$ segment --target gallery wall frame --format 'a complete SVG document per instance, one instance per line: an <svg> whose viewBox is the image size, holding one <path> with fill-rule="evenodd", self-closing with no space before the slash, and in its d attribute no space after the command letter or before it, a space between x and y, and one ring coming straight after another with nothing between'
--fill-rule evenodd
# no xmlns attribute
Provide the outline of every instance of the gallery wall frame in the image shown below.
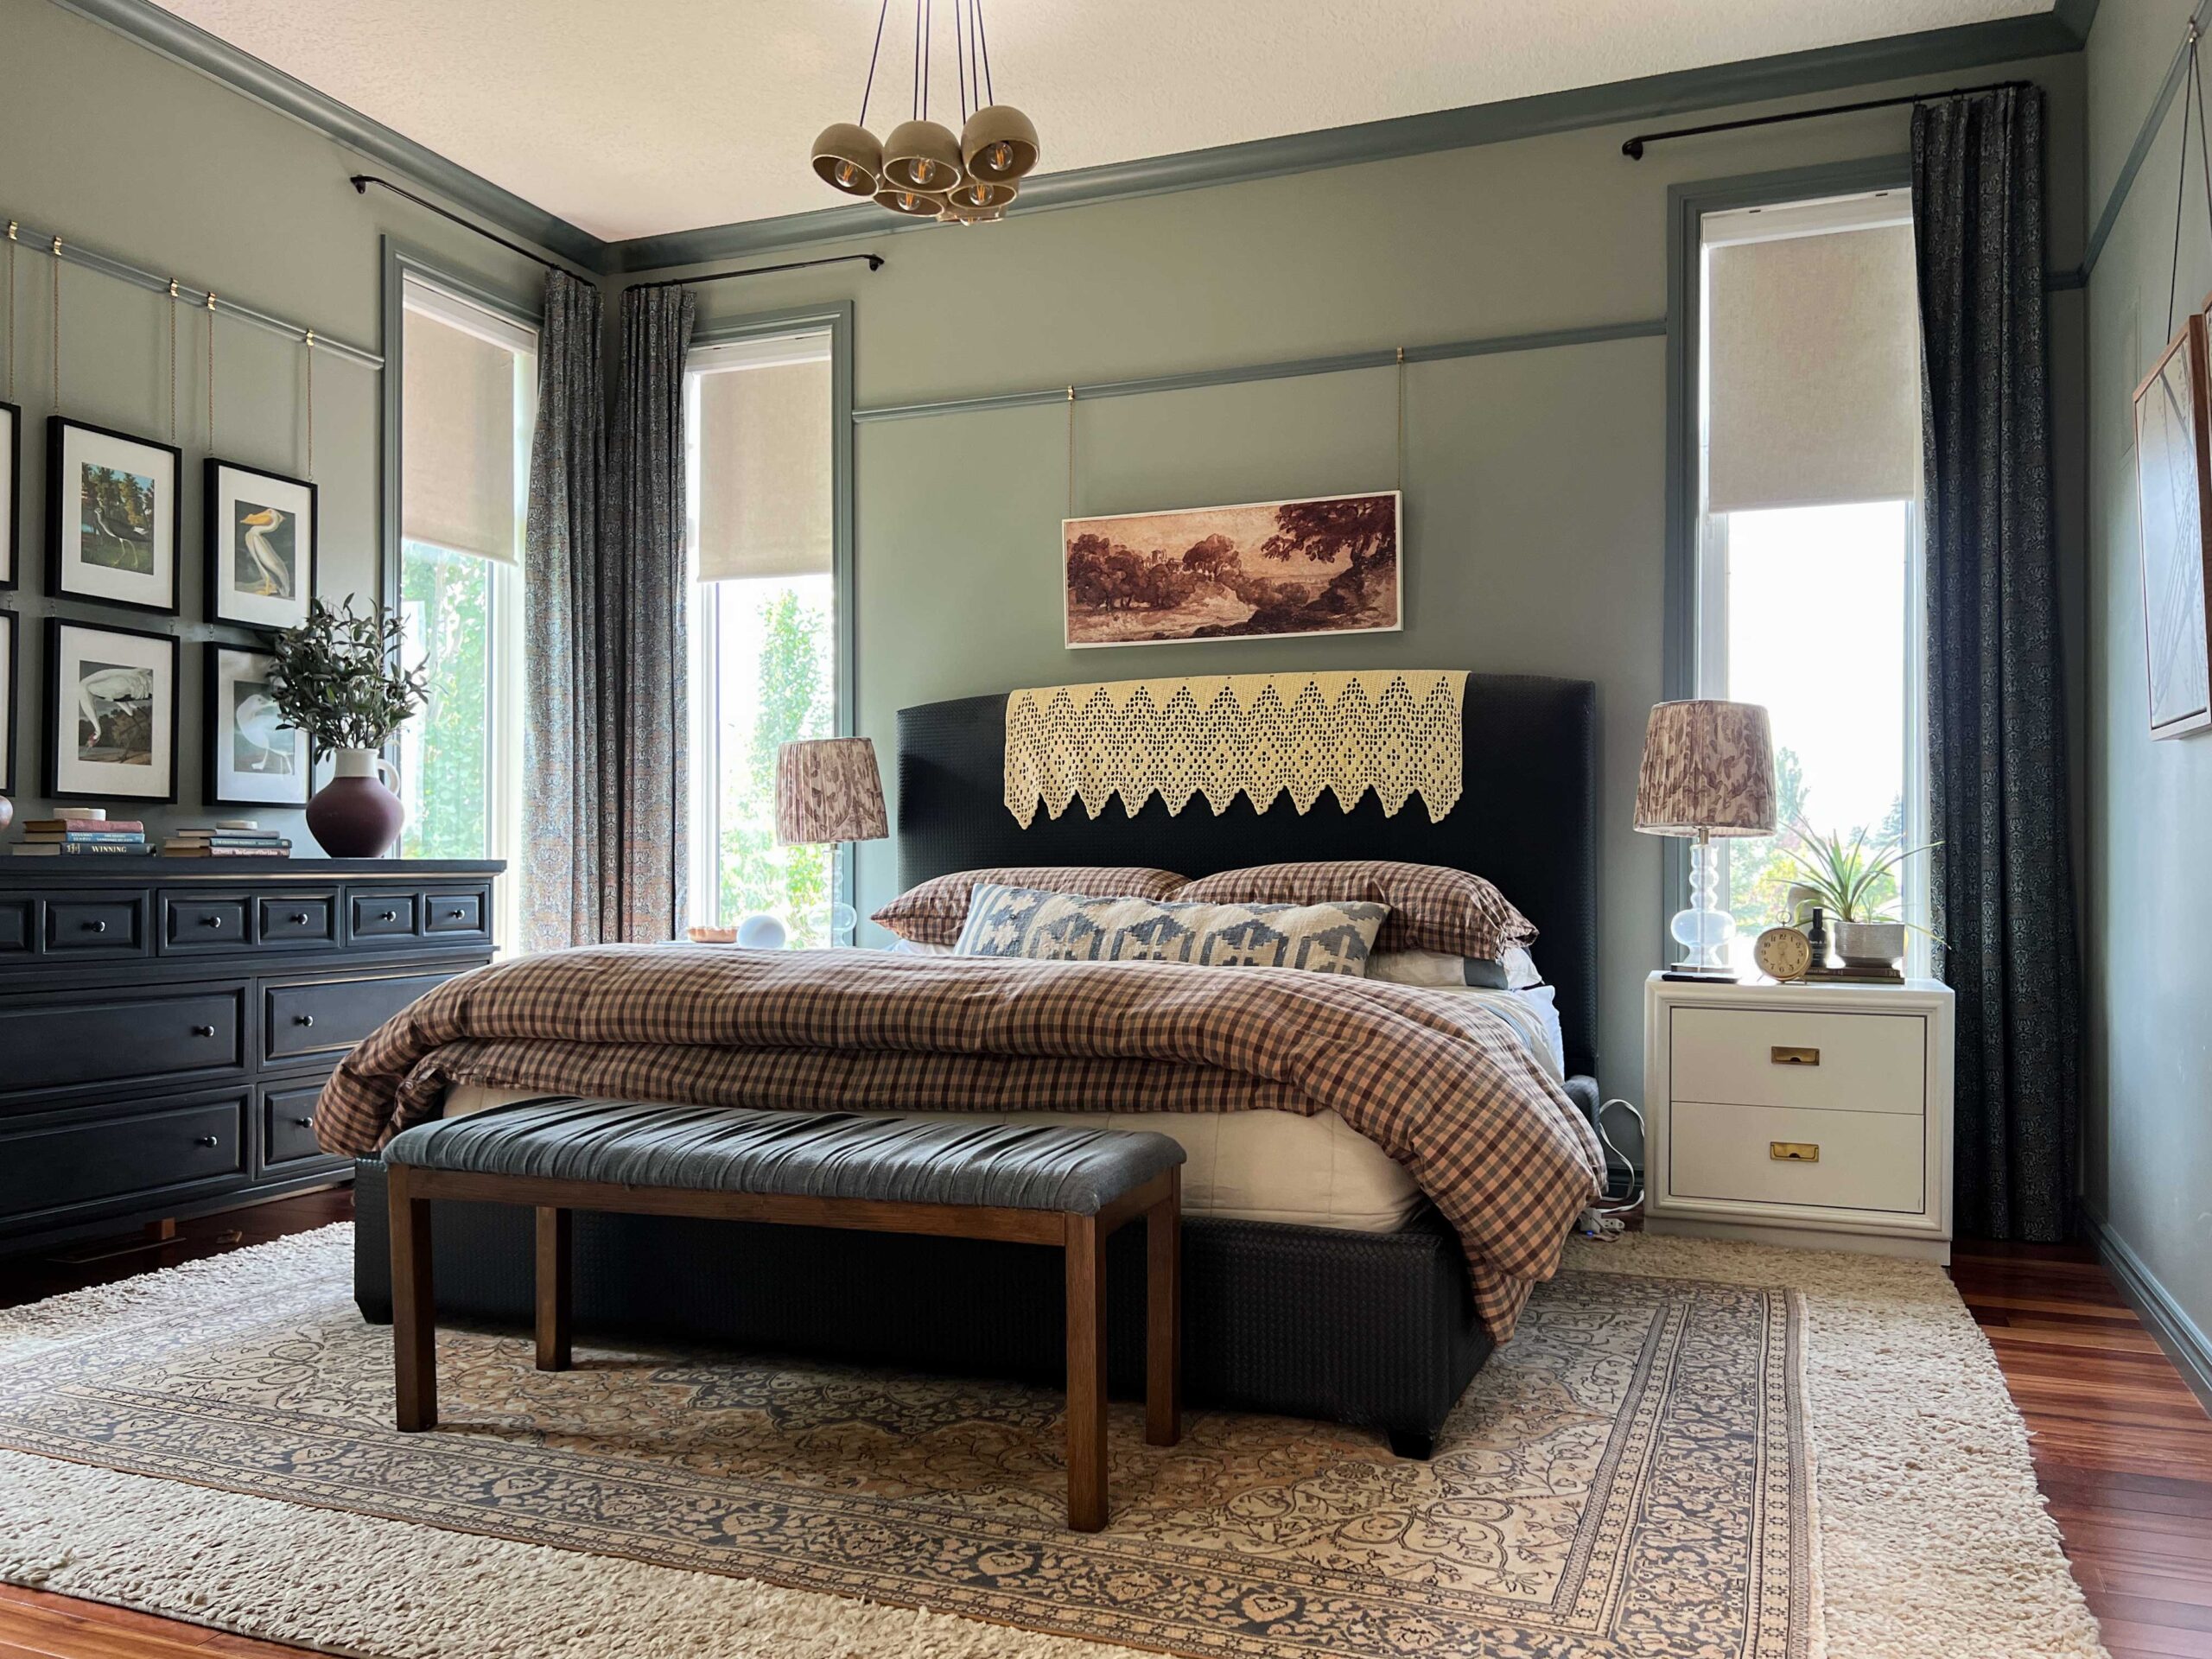
<svg viewBox="0 0 2212 1659"><path fill-rule="evenodd" d="M16 791L16 721L21 651L19 618L13 611L0 610L0 795L13 795Z"/></svg>
<svg viewBox="0 0 2212 1659"><path fill-rule="evenodd" d="M2203 310L2189 317L2133 393L2138 503L2145 636L2145 671L2149 734L2154 739L2177 737L2212 728L2212 583L2208 582L2207 556L2212 543L2212 384L2207 383L2212 338Z"/></svg>
<svg viewBox="0 0 2212 1659"><path fill-rule="evenodd" d="M100 803L118 798L156 805L176 804L181 641L173 634L49 615L46 632L44 795L51 799Z"/></svg>
<svg viewBox="0 0 2212 1659"><path fill-rule="evenodd" d="M20 578L20 521L22 507L21 472L22 414L19 405L0 401L0 592L17 588Z"/></svg>
<svg viewBox="0 0 2212 1659"><path fill-rule="evenodd" d="M280 723L266 691L266 678L274 658L264 651L212 640L204 653L204 702L201 797L207 804L305 806L309 796L312 767L305 734Z"/></svg>
<svg viewBox="0 0 2212 1659"><path fill-rule="evenodd" d="M48 422L47 532L48 592L52 597L87 601L169 617L180 615L182 450L176 445L54 415Z"/></svg>
<svg viewBox="0 0 2212 1659"><path fill-rule="evenodd" d="M203 461L203 524L206 612L208 621L272 630L296 628L307 620L309 601L318 593L319 494L313 482L212 455Z"/></svg>

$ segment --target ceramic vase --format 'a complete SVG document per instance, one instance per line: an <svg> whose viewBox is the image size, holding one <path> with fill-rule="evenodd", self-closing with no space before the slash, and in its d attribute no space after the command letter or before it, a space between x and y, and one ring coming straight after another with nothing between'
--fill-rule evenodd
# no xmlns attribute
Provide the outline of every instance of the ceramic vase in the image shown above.
<svg viewBox="0 0 2212 1659"><path fill-rule="evenodd" d="M1893 967L1904 957L1906 944L1904 924L1897 922L1837 922L1834 931L1836 952L1846 967Z"/></svg>
<svg viewBox="0 0 2212 1659"><path fill-rule="evenodd" d="M404 819L404 805L380 775L387 772L396 783L397 772L372 749L340 749L334 752L334 776L309 800L305 813L308 828L325 852L333 858L373 858L384 855L396 841Z"/></svg>

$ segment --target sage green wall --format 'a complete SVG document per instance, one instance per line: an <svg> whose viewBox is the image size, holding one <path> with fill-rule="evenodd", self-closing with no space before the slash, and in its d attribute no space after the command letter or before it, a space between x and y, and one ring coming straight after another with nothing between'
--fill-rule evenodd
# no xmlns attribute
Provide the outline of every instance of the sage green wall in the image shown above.
<svg viewBox="0 0 2212 1659"><path fill-rule="evenodd" d="M1664 340L1647 339L1416 365L1409 371L1406 475L1407 629L1400 635L1067 652L1061 646L1058 524L1067 505L1065 406L862 424L858 438L858 725L889 756L897 709L916 702L1072 680L1318 666L1426 665L1587 677L1599 683L1601 721L1602 1079L1609 1091L1641 1097L1641 983L1662 942L1662 844L1629 827L1643 717L1661 692L1667 398ZM1655 147L1640 164L1619 156L1623 130L1599 130L1014 218L991 228L907 231L804 253L876 248L889 264L873 276L847 267L699 289L702 324L830 296L856 302L858 403L865 407L1434 341L1664 318L1669 185L1904 152L1905 116L1891 111ZM1390 370L1079 404L1076 505L1094 513L1389 487L1396 475ZM1988 73L2031 74L2050 89L2054 264L2071 265L2081 250L2082 71L2078 54ZM2080 295L2060 294L2052 306L2062 385L2079 398ZM2072 554L2080 549L2078 422L2061 421L2062 492ZM861 849L863 907L894 890L895 855L888 842ZM1827 673L1821 641L1808 635L1807 672Z"/></svg>
<svg viewBox="0 0 2212 1659"><path fill-rule="evenodd" d="M114 256L372 350L379 349L379 233L388 230L479 281L536 304L537 268L379 193L360 197L345 182L363 163L347 149L105 28L41 0L0 0L0 56L8 83L0 104L0 213ZM16 251L15 398L23 411L21 587L0 602L18 613L22 655L16 678L18 814L42 812L45 616L163 629L168 622L88 602L45 601L45 434L51 360L50 259L25 245ZM167 298L75 266L62 266L62 413L103 425L168 440ZM315 471L321 489L321 594L375 597L378 571L379 377L375 371L323 357L315 372ZM177 437L185 452L181 563L183 601L178 806L145 810L149 828L214 816L201 802L201 705L208 639L242 637L203 623L200 462L208 453L203 313L181 316ZM305 467L304 385L299 346L231 318L217 325L215 454L292 474ZM300 853L315 854L295 811L224 808L289 826Z"/></svg>
<svg viewBox="0 0 2212 1659"><path fill-rule="evenodd" d="M2212 735L2153 742L2147 735L2145 641L2133 448L2133 391L2168 341L2182 100L2173 101L2090 277L2089 481L2091 503L2090 872L2088 897L2088 1103L2086 1147L2088 1202L2198 1327L2212 1329L2212 1053L2205 1036L2212 988L2212 882L2206 874L2207 824L2212 823ZM2189 0L2132 0L2101 8L2086 53L2090 92L2089 150L2100 212L2185 34ZM2212 289L2212 240L2193 142L2176 285L2183 313Z"/></svg>

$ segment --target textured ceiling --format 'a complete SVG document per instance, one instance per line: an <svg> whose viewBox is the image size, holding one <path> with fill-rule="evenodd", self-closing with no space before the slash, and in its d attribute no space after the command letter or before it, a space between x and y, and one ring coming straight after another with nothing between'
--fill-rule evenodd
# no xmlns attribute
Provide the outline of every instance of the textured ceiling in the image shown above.
<svg viewBox="0 0 2212 1659"><path fill-rule="evenodd" d="M873 0L162 0L168 10L594 234L610 240L801 212L841 201L807 170L807 147L822 125L856 114L879 7ZM995 92L1037 121L1047 171L1118 162L2047 10L2052 0L1000 0L986 8ZM868 124L880 136L905 115L912 79L912 0L893 0ZM936 114L957 105L951 65L951 0L933 0L938 28Z"/></svg>

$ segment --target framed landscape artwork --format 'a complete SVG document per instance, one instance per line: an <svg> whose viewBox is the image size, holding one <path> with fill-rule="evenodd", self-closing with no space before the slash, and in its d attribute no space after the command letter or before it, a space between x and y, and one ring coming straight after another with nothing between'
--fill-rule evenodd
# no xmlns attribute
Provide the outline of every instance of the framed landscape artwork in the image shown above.
<svg viewBox="0 0 2212 1659"><path fill-rule="evenodd" d="M21 410L16 405L0 401L0 590L14 589L19 582L21 486Z"/></svg>
<svg viewBox="0 0 2212 1659"><path fill-rule="evenodd" d="M1382 493L1063 520L1065 643L1070 648L1185 642L1192 640L1397 631L1403 626L1399 493Z"/></svg>
<svg viewBox="0 0 2212 1659"><path fill-rule="evenodd" d="M173 446L54 416L48 420L48 551L50 593L58 597L91 600L173 616L178 613L181 451Z"/></svg>
<svg viewBox="0 0 2212 1659"><path fill-rule="evenodd" d="M101 801L118 798L143 802L172 803L175 800L179 641L172 636L48 617L47 638L46 795L60 799Z"/></svg>
<svg viewBox="0 0 2212 1659"><path fill-rule="evenodd" d="M2208 618L2207 552L2212 524L2212 418L2208 416L2207 319L2194 315L2136 391L2137 462L2150 729L2152 738L2176 736L2212 727L2212 619Z"/></svg>
<svg viewBox="0 0 2212 1659"><path fill-rule="evenodd" d="M0 795L11 795L16 791L16 725L17 672L20 658L18 620L14 612L0 611Z"/></svg>
<svg viewBox="0 0 2212 1659"><path fill-rule="evenodd" d="M268 691L267 678L272 659L267 653L216 645L209 652L205 736L205 796L209 804L304 805L309 794L308 746L303 733L283 724Z"/></svg>
<svg viewBox="0 0 2212 1659"><path fill-rule="evenodd" d="M204 463L207 613L210 620L277 630L294 628L305 621L314 588L317 533L317 494L315 484L212 457Z"/></svg>

